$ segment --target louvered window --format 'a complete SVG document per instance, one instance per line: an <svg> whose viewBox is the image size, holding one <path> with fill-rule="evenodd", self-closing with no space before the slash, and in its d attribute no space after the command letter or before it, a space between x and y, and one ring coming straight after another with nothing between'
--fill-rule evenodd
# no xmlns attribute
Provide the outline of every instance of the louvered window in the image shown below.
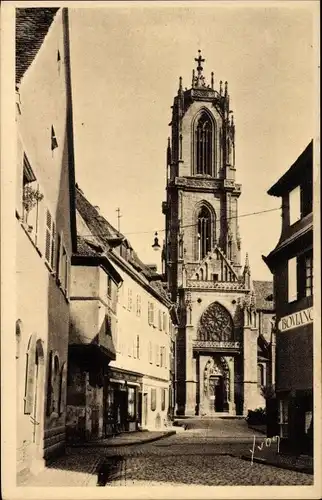
<svg viewBox="0 0 322 500"><path fill-rule="evenodd" d="M54 270L55 264L54 260L55 256L55 246L56 230L55 223L53 219L49 210L47 208L46 215L46 219L45 242L45 260L49 266L51 270Z"/></svg>
<svg viewBox="0 0 322 500"><path fill-rule="evenodd" d="M65 295L69 298L69 284L70 264L70 260L66 248L64 244L63 236L60 234L57 239L57 252L56 269L57 281Z"/></svg>
<svg viewBox="0 0 322 500"><path fill-rule="evenodd" d="M154 363L153 362L152 349L152 343L153 342L149 341L148 348L148 359L150 364Z"/></svg>

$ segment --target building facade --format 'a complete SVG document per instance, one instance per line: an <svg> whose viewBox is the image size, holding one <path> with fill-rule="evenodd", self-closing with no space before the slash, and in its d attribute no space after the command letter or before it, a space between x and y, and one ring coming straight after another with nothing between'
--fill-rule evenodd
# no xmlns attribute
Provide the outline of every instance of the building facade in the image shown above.
<svg viewBox="0 0 322 500"><path fill-rule="evenodd" d="M176 342L176 413L188 415L242 414L258 406L263 402L258 385L258 369L259 329L256 299L247 256L243 271L241 261L241 241L238 225L238 200L241 193L241 185L236 183L235 144L235 125L231 110L227 82L215 91L213 72L209 86L203 74L203 60L199 50L197 69L193 71L191 88L184 91L181 76L179 80L179 89L172 106L171 137L168 142L167 155L167 198L162 207L166 222L166 239L163 254L163 267L172 301L178 305L179 323Z"/></svg>
<svg viewBox="0 0 322 500"><path fill-rule="evenodd" d="M173 349L173 315L171 311L171 303L158 274L151 268L142 263L131 246L129 241L100 215L98 207L93 206L85 197L82 191L77 188L77 205L78 221L82 220L83 231L85 235L91 234L102 248L104 254L120 277L120 284L117 290L117 311L111 332L115 355L109 362L105 384L106 396L105 406L108 414L109 428L107 432L112 433L141 429L162 429L166 424L172 397L170 373ZM78 231L82 227L78 223Z"/></svg>
<svg viewBox="0 0 322 500"><path fill-rule="evenodd" d="M17 400L17 451L18 477L37 471L44 466L44 461L65 450L66 385L69 324L69 290L70 258L77 245L74 200L74 162L68 21L68 11L64 9L29 9L21 9L17 14L17 46L21 35L24 39L23 50L17 51L16 75L17 79L16 95L17 155L16 228L17 240L16 255L17 289L16 354Z"/></svg>
<svg viewBox="0 0 322 500"><path fill-rule="evenodd" d="M274 275L274 289L276 308L276 391L279 407L279 420L280 434L289 444L307 451L312 451L313 443L313 224L312 201L313 140L290 168L268 191L268 195L280 197L282 202L282 223L281 234L278 244L264 260Z"/></svg>
<svg viewBox="0 0 322 500"><path fill-rule="evenodd" d="M109 409L107 405L108 395L108 388L107 384L109 363L116 358L116 352L113 340L116 334L117 320L117 295L118 287L122 281L120 276L106 256L102 255L103 250L93 238L78 236L77 254L72 255L72 261L70 293L70 321L68 361L66 433L69 441L84 441L93 440L105 437L111 434L113 430L113 420L111 421ZM77 216L78 227L82 223Z"/></svg>

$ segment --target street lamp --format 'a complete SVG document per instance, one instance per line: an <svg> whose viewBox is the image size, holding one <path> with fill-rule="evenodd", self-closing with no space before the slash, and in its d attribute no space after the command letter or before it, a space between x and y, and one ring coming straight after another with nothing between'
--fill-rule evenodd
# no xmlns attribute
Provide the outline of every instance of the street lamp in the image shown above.
<svg viewBox="0 0 322 500"><path fill-rule="evenodd" d="M156 231L155 233L153 246L152 244L152 248L156 251L157 251L161 248L159 243L158 234Z"/></svg>

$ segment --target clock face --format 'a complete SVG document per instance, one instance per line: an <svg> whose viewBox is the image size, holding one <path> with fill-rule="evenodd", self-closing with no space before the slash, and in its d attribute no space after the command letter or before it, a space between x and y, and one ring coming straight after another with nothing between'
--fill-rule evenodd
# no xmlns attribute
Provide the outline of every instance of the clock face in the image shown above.
<svg viewBox="0 0 322 500"><path fill-rule="evenodd" d="M208 307L202 314L199 322L198 331L198 340L211 341L228 341L233 340L234 334L233 336L234 326L233 321L228 311L222 306L218 303L215 302Z"/></svg>

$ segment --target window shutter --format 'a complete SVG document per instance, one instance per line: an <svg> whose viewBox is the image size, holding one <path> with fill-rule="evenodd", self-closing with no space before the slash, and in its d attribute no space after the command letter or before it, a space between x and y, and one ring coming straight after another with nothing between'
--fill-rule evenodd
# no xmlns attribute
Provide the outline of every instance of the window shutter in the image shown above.
<svg viewBox="0 0 322 500"><path fill-rule="evenodd" d="M29 341L28 348L26 356L26 377L24 405L24 414L31 414L33 409L34 380L35 366L35 353L36 339L34 335L32 335Z"/></svg>
<svg viewBox="0 0 322 500"><path fill-rule="evenodd" d="M298 275L297 268L297 261L296 257L295 257L288 260L288 302L291 302L297 300L297 273Z"/></svg>
<svg viewBox="0 0 322 500"><path fill-rule="evenodd" d="M50 416L52 412L53 396L52 375L53 377L53 363L54 359L52 350L49 354L48 365L48 374L47 395L47 416Z"/></svg>
<svg viewBox="0 0 322 500"><path fill-rule="evenodd" d="M50 213L48 209L46 211L46 223L45 242L45 257L46 261L50 264L51 260L51 239L52 227L51 229L52 223L52 218Z"/></svg>
<svg viewBox="0 0 322 500"><path fill-rule="evenodd" d="M66 386L67 378L67 364L65 361L62 366L61 373L60 385L59 398L59 413L60 415L65 412L66 404L66 390L67 384Z"/></svg>
<svg viewBox="0 0 322 500"><path fill-rule="evenodd" d="M60 263L62 251L61 250L62 242L62 238L61 234L58 234L57 239L57 245L56 264L56 273L57 281L61 282L61 274L60 276L61 270L61 261Z"/></svg>
<svg viewBox="0 0 322 500"><path fill-rule="evenodd" d="M56 268L55 267L55 247L56 231L56 227L54 222L52 222L51 235L51 247L50 264L52 269Z"/></svg>

